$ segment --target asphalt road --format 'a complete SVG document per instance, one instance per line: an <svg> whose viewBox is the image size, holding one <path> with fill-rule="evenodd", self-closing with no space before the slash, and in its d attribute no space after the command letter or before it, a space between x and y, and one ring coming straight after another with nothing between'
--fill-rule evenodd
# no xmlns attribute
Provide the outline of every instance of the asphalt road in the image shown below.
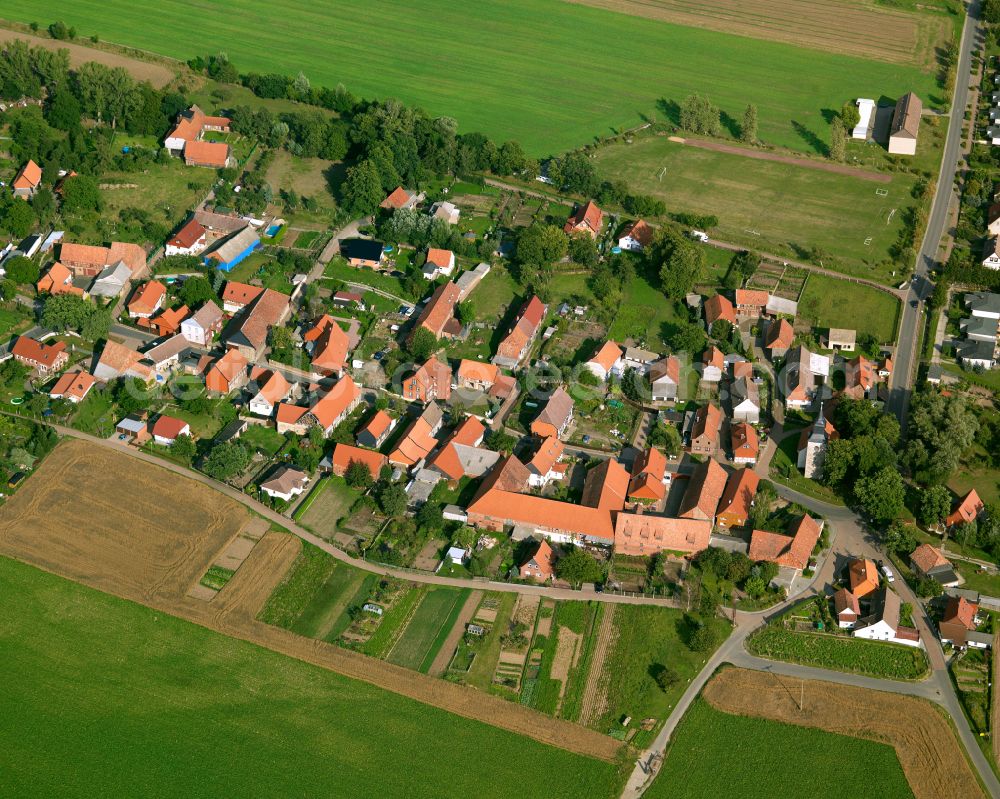
<svg viewBox="0 0 1000 799"><path fill-rule="evenodd" d="M945 146L935 193L924 237L916 262L913 281L907 292L902 311L898 337L898 344L890 387L888 409L899 418L904 429L912 390L915 366L918 361L923 319L924 301L933 291L933 285L928 277L935 267L938 249L947 225L950 206L956 195L954 180L962 150L962 127L968 101L972 55L980 46L982 35L978 24L979 0L973 0L969 7L963 30Z"/></svg>

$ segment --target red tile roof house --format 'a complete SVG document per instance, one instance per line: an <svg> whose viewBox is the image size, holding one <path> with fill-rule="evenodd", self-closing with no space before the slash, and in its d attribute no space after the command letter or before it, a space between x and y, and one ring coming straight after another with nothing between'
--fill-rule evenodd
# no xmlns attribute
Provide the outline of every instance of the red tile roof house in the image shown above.
<svg viewBox="0 0 1000 799"><path fill-rule="evenodd" d="M11 349L11 354L19 362L43 375L47 375L60 370L68 363L69 357L65 343L61 341L51 345L45 344L29 337L23 335L19 336Z"/></svg>
<svg viewBox="0 0 1000 799"><path fill-rule="evenodd" d="M733 325L736 325L736 319L735 310L732 302L727 298L721 294L716 294L706 300L704 304L704 311L706 322L709 328L717 321L722 320L726 321Z"/></svg>
<svg viewBox="0 0 1000 799"><path fill-rule="evenodd" d="M378 452L340 443L335 445L331 460L331 470L335 475L343 477L351 463L361 463L367 466L373 480L378 480L383 467L388 466L388 457Z"/></svg>
<svg viewBox="0 0 1000 799"><path fill-rule="evenodd" d="M765 311L769 297L768 292L761 290L741 289L737 289L735 293L735 299L736 313L737 317L745 319L756 319L762 316Z"/></svg>
<svg viewBox="0 0 1000 799"><path fill-rule="evenodd" d="M235 164L235 160L232 155L230 145L223 142L193 141L186 144L184 150L185 165L221 169Z"/></svg>
<svg viewBox="0 0 1000 799"><path fill-rule="evenodd" d="M585 362L583 366L602 381L606 381L610 374L621 374L621 360L623 351L620 345L612 341L608 341L595 353L589 361Z"/></svg>
<svg viewBox="0 0 1000 799"><path fill-rule="evenodd" d="M580 503L585 506L611 511L621 511L625 506L628 494L630 479L629 472L616 460L611 458L601 462L587 473L581 498Z"/></svg>
<svg viewBox="0 0 1000 799"><path fill-rule="evenodd" d="M794 341L794 331L792 326L784 319L780 319L769 323L764 341L764 346L769 352L771 358L782 357L792 345Z"/></svg>
<svg viewBox="0 0 1000 799"><path fill-rule="evenodd" d="M456 284L450 282L438 286L422 310L415 323L414 330L421 328L427 329L438 338L448 338L453 337L461 331L461 326L454 314L455 307L458 302L460 290Z"/></svg>
<svg viewBox="0 0 1000 799"><path fill-rule="evenodd" d="M318 427L327 438L338 425L345 421L350 413L358 406L362 398L362 392L349 375L345 375L326 393L307 407L282 402L277 404L275 410L276 430L282 434L289 431L304 436L312 426Z"/></svg>
<svg viewBox="0 0 1000 799"><path fill-rule="evenodd" d="M435 435L441 428L443 417L440 407L435 403L430 403L425 408L421 416L413 421L396 447L389 455L390 462L406 468L410 468L424 460L439 443Z"/></svg>
<svg viewBox="0 0 1000 799"><path fill-rule="evenodd" d="M554 577L555 556L549 542L543 539L538 543L533 552L519 568L519 578L524 579L532 579L539 582L546 582Z"/></svg>
<svg viewBox="0 0 1000 799"><path fill-rule="evenodd" d="M262 293L264 288L234 281L227 281L222 293L223 308L224 312L232 314L238 313L249 305Z"/></svg>
<svg viewBox="0 0 1000 799"><path fill-rule="evenodd" d="M265 288L262 293L257 297L241 317L234 320L222 335L227 348L238 348L249 361L256 361L264 352L267 346L268 335L271 328L282 324L287 318L291 310L289 296Z"/></svg>
<svg viewBox="0 0 1000 799"><path fill-rule="evenodd" d="M560 438L565 435L573 420L574 402L567 392L560 386L555 390L530 427L530 432L541 438L555 437Z"/></svg>
<svg viewBox="0 0 1000 799"><path fill-rule="evenodd" d="M303 336L304 346L310 357L311 371L318 376L342 376L347 362L350 346L349 338L337 321L325 313Z"/></svg>
<svg viewBox="0 0 1000 799"><path fill-rule="evenodd" d="M704 382L717 383L721 381L724 368L724 356L722 352L718 347L710 346L703 355L701 380Z"/></svg>
<svg viewBox="0 0 1000 799"><path fill-rule="evenodd" d="M716 514L716 523L721 527L732 528L745 526L748 522L751 508L753 506L759 483L759 477L752 469L744 468L732 473L728 478L725 489L720 499Z"/></svg>
<svg viewBox="0 0 1000 799"><path fill-rule="evenodd" d="M733 462L737 464L754 465L759 457L759 439L756 429L750 424L743 422L732 425L731 431L731 445L733 456Z"/></svg>
<svg viewBox="0 0 1000 799"><path fill-rule="evenodd" d="M158 336L170 336L179 332L182 323L191 313L185 304L177 308L163 310L153 318L140 318L138 323L140 327L155 329Z"/></svg>
<svg viewBox="0 0 1000 799"><path fill-rule="evenodd" d="M880 587L880 578L876 564L871 559L854 559L849 563L848 568L849 583L851 592L855 597L860 598L875 592Z"/></svg>
<svg viewBox="0 0 1000 799"><path fill-rule="evenodd" d="M690 478L678 511L678 517L708 521L714 524L715 515L728 481L727 471L715 460L710 459L698 466Z"/></svg>
<svg viewBox="0 0 1000 799"><path fill-rule="evenodd" d="M428 248L423 272L426 279L433 279L440 275L450 276L454 270L455 266L455 254L450 250L430 247L432 248Z"/></svg>
<svg viewBox="0 0 1000 799"><path fill-rule="evenodd" d="M178 437L184 435L191 436L190 428L188 423L183 420L161 414L152 427L152 432L155 443L164 446L172 446Z"/></svg>
<svg viewBox="0 0 1000 799"><path fill-rule="evenodd" d="M73 371L62 374L49 393L50 398L55 399L63 398L73 403L78 403L84 399L97 381L93 376L88 373L79 371Z"/></svg>
<svg viewBox="0 0 1000 799"><path fill-rule="evenodd" d="M985 648L987 645L979 641L969 640L968 633L977 630L977 621L978 605L962 597L950 597L947 602L941 619L938 624L939 633L942 643L950 643L956 647L963 647L967 645L976 648Z"/></svg>
<svg viewBox="0 0 1000 799"><path fill-rule="evenodd" d="M840 628L845 629L852 629L855 625L860 616L860 607L857 597L845 588L841 588L833 595L834 613Z"/></svg>
<svg viewBox="0 0 1000 799"><path fill-rule="evenodd" d="M667 517L657 515L621 512L616 516L614 550L616 554L635 556L649 556L664 551L696 554L709 546L712 527L711 521Z"/></svg>
<svg viewBox="0 0 1000 799"><path fill-rule="evenodd" d="M828 357L812 353L805 347L801 345L789 352L783 372L785 383L785 405L787 409L804 409L811 405L817 397L824 379L829 376L829 365L830 361Z"/></svg>
<svg viewBox="0 0 1000 799"><path fill-rule="evenodd" d="M207 229L194 218L190 218L166 243L164 252L165 256L186 255L194 255L204 250L207 245Z"/></svg>
<svg viewBox="0 0 1000 799"><path fill-rule="evenodd" d="M24 199L29 199L33 197L42 180L42 170L33 160L29 160L18 172L11 184L14 196Z"/></svg>
<svg viewBox="0 0 1000 799"><path fill-rule="evenodd" d="M230 120L225 117L208 116L195 104L188 109L180 114L175 128L165 137L164 145L171 155L184 157L186 163L199 165L214 166L226 166L230 155L229 145L221 142L205 142L200 140L206 131L230 132Z"/></svg>
<svg viewBox="0 0 1000 799"><path fill-rule="evenodd" d="M146 252L141 246L131 243L113 242L107 247L68 243L61 244L59 261L77 277L95 277L107 267L115 265L120 262L124 262L134 277L146 264Z"/></svg>
<svg viewBox="0 0 1000 799"><path fill-rule="evenodd" d="M35 287L39 294L47 293L52 295L65 294L72 294L77 296L86 297L86 292L73 284L73 273L60 262L56 260L40 278Z"/></svg>
<svg viewBox="0 0 1000 799"><path fill-rule="evenodd" d="M808 566L811 555L820 537L821 527L809 515L804 515L793 525L790 536L761 530L753 530L749 550L749 558L754 561L771 561L782 567L798 570L803 570Z"/></svg>
<svg viewBox="0 0 1000 799"><path fill-rule="evenodd" d="M985 506L975 489L972 489L957 503L953 511L945 520L945 525L949 528L957 526L977 520L984 511Z"/></svg>
<svg viewBox="0 0 1000 799"><path fill-rule="evenodd" d="M379 410L357 434L356 439L361 446L377 449L383 444L397 424L397 420L383 410Z"/></svg>
<svg viewBox="0 0 1000 799"><path fill-rule="evenodd" d="M529 471L529 485L535 488L544 488L552 479L561 480L565 473L564 464L560 464L564 449L563 443L556 438L549 437L543 440L531 460L526 464Z"/></svg>
<svg viewBox="0 0 1000 799"><path fill-rule="evenodd" d="M638 456L633 465L632 476L628 492L628 499L641 504L654 505L662 501L666 495L666 485L663 480L667 469L667 458L658 448L650 447Z"/></svg>
<svg viewBox="0 0 1000 799"><path fill-rule="evenodd" d="M856 399L876 399L878 385L882 382L878 374L875 363L864 356L859 357L844 362L845 384L841 394Z"/></svg>
<svg viewBox="0 0 1000 799"><path fill-rule="evenodd" d="M485 436L485 427L474 417L467 417L451 434L437 451L427 460L426 468L435 470L451 483L455 483L467 474L466 463L462 454L467 451L475 451ZM495 463L498 458L495 453L483 450L484 453L489 453L490 459L487 468ZM484 470L473 476L481 476Z"/></svg>
<svg viewBox="0 0 1000 799"><path fill-rule="evenodd" d="M277 405L287 397L290 391L291 387L285 378L280 372L268 370L260 370L258 374L252 376L259 386L257 393L251 398L248 404L248 409L252 414L266 418L270 418L273 414ZM227 355L238 352L232 350Z"/></svg>
<svg viewBox="0 0 1000 799"><path fill-rule="evenodd" d="M697 455L713 456L718 450L720 431L722 420L722 414L720 409L712 403L708 404L697 409L691 431L690 448L691 453Z"/></svg>
<svg viewBox="0 0 1000 799"><path fill-rule="evenodd" d="M962 581L949 560L937 548L925 543L917 547L910 555L910 565L918 578L927 578L935 580L945 587L953 587L959 585Z"/></svg>
<svg viewBox="0 0 1000 799"><path fill-rule="evenodd" d="M547 311L547 306L543 304L537 296L532 296L522 309L515 323L498 347L497 354L492 358L492 363L508 369L515 369L526 355L539 331L543 319Z"/></svg>
<svg viewBox="0 0 1000 799"><path fill-rule="evenodd" d="M226 395L246 384L249 378L248 371L249 362L239 350L233 349L228 351L211 366L205 373L205 385L207 391Z"/></svg>
<svg viewBox="0 0 1000 799"><path fill-rule="evenodd" d="M462 359L459 365L456 376L457 387L477 391L489 391L497 381L499 370L497 365Z"/></svg>
<svg viewBox="0 0 1000 799"><path fill-rule="evenodd" d="M573 215L569 217L564 227L564 232L568 234L579 233L584 233L596 239L600 231L603 220L603 212L593 201L589 201L584 205L578 206Z"/></svg>
<svg viewBox="0 0 1000 799"><path fill-rule="evenodd" d="M136 289L127 307L130 318L150 318L162 307L166 294L166 288L164 284L155 280L151 280Z"/></svg>
<svg viewBox="0 0 1000 799"><path fill-rule="evenodd" d="M655 230L643 220L639 219L626 225L626 226L621 232L618 241L618 246L623 250L635 252L640 252L652 242Z"/></svg>
<svg viewBox="0 0 1000 799"><path fill-rule="evenodd" d="M411 376L402 379L402 396L408 400L426 403L435 400L447 401L451 395L452 372L449 366L432 356Z"/></svg>
<svg viewBox="0 0 1000 799"><path fill-rule="evenodd" d="M916 629L899 625L901 605L899 596L887 588L872 598L872 614L859 620L853 629L853 636L870 640L883 640L915 647L921 647L919 634Z"/></svg>
<svg viewBox="0 0 1000 799"><path fill-rule="evenodd" d="M413 192L410 192L400 186L390 193L381 203L380 208L387 210L394 210L410 208L420 202L424 195Z"/></svg>

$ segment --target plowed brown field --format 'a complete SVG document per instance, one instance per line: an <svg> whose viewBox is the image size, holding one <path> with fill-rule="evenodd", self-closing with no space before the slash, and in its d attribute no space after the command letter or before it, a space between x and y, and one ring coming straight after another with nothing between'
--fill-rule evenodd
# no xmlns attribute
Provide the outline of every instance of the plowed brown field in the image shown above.
<svg viewBox="0 0 1000 799"><path fill-rule="evenodd" d="M803 680L756 671L728 668L714 677L704 689L703 696L715 709L732 714L755 716L885 743L893 746L916 799L968 799L985 796L950 725L939 711L929 703L917 698L819 681L806 680L802 691Z"/></svg>
<svg viewBox="0 0 1000 799"><path fill-rule="evenodd" d="M302 543L292 535L274 532L265 534L235 575L209 603L185 595L250 517L244 508L208 487L122 453L76 440L62 443L0 512L0 553L91 586L189 620L215 630L469 718L475 719L567 750L608 761L616 759L620 744L611 738L466 687L460 686L256 621L257 614L295 560Z"/></svg>
<svg viewBox="0 0 1000 799"><path fill-rule="evenodd" d="M862 57L929 68L934 67L935 49L949 34L949 23L943 15L920 14L881 7L859 0L682 0L568 0L580 4L657 20Z"/></svg>

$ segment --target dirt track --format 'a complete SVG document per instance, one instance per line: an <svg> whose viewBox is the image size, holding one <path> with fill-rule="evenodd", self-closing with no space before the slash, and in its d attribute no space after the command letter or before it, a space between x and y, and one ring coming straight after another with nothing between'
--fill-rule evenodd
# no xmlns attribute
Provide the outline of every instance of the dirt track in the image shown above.
<svg viewBox="0 0 1000 799"><path fill-rule="evenodd" d="M801 680L729 667L717 675L704 687L703 696L714 708L729 713L761 717L893 745L916 799L971 799L986 796L969 765L950 724L940 712L929 703L916 698L818 681L805 681L804 693ZM800 696L804 696L803 709L799 709Z"/></svg>
<svg viewBox="0 0 1000 799"><path fill-rule="evenodd" d="M620 744L611 738L475 690L421 674L257 621L256 616L301 549L299 538L275 531L265 535L230 581L210 603L186 596L186 592L251 518L243 508L213 490L161 468L80 440L61 443L20 491L0 511L0 553L110 593L195 622L209 628L472 719L478 720L567 750L609 761L616 759Z"/></svg>
<svg viewBox="0 0 1000 799"><path fill-rule="evenodd" d="M52 50L67 49L71 66L76 67L88 61L98 62L109 67L123 67L139 81L149 81L155 88L161 88L171 82L175 76L175 72L163 65L95 48L63 41L58 41L18 31L0 29L0 45L18 38L24 40L32 46L40 46Z"/></svg>
<svg viewBox="0 0 1000 799"><path fill-rule="evenodd" d="M686 145L702 149L738 155L748 158L776 162L806 168L854 177L864 180L880 183L889 183L893 179L890 174L875 172L845 165L830 163L812 159L787 156L783 156L764 150L759 150L721 143L716 141L685 138L676 138L676 140Z"/></svg>

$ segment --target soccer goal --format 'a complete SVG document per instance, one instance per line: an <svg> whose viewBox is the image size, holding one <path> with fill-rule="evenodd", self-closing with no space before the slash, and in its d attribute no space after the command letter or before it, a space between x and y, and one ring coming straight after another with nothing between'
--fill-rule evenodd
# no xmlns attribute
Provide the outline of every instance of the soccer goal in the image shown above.
<svg viewBox="0 0 1000 799"><path fill-rule="evenodd" d="M879 188L875 189L876 196L884 197L888 195L888 189L884 188Z"/></svg>

